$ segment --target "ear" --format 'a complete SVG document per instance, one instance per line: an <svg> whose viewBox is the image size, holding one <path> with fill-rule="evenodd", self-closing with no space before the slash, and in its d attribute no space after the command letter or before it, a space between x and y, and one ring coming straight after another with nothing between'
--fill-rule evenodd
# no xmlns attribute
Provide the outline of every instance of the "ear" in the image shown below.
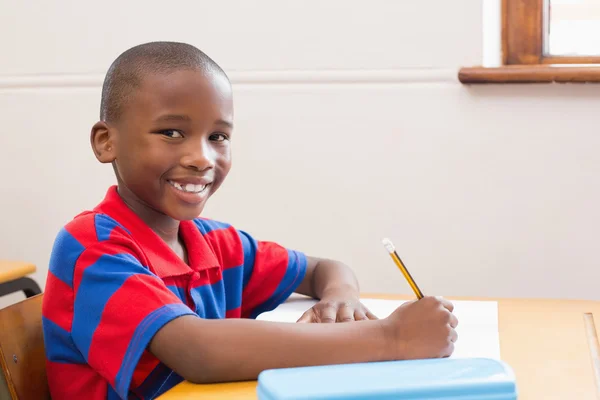
<svg viewBox="0 0 600 400"><path fill-rule="evenodd" d="M98 121L92 128L90 138L92 148L97 159L102 163L111 163L116 159L115 142L115 136L114 128L109 126L105 121Z"/></svg>

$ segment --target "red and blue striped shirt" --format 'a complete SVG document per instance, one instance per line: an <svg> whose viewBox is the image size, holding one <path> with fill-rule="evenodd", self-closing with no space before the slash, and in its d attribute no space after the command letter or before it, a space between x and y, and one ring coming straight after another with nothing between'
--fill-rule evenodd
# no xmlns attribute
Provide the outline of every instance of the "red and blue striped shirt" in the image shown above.
<svg viewBox="0 0 600 400"><path fill-rule="evenodd" d="M77 216L58 233L51 255L43 303L43 328L46 352L48 381L53 398L97 400L101 399L154 398L181 382L182 378L163 364L147 350L148 343L159 329L174 318L187 314L209 319L226 318L255 318L258 314L273 309L286 300L302 281L306 271L306 257L302 253L290 250L271 242L259 241L227 224L201 218L180 223L180 234L187 248L189 263L185 263L124 203L113 186L98 206Z"/></svg>

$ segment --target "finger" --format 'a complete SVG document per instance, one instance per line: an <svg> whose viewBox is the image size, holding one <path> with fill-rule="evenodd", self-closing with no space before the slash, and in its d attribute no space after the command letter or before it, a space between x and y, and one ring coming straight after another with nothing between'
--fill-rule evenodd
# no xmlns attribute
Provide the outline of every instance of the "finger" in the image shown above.
<svg viewBox="0 0 600 400"><path fill-rule="evenodd" d="M317 312L317 321L323 323L335 323L336 321L336 316L337 312L335 307L329 305L319 309Z"/></svg>
<svg viewBox="0 0 600 400"><path fill-rule="evenodd" d="M369 310L367 308L366 313L366 317L370 320L378 320L379 318Z"/></svg>
<svg viewBox="0 0 600 400"><path fill-rule="evenodd" d="M451 312L454 310L454 306L453 303L446 299L442 297L437 297L438 301L442 304L443 307L447 309Z"/></svg>
<svg viewBox="0 0 600 400"><path fill-rule="evenodd" d="M354 311L354 320L358 321L367 320L368 320L368 318L366 314L362 310L358 309Z"/></svg>
<svg viewBox="0 0 600 400"><path fill-rule="evenodd" d="M452 328L456 328L458 324L458 320L456 316L454 314L450 314L450 318L449 323Z"/></svg>
<svg viewBox="0 0 600 400"><path fill-rule="evenodd" d="M450 343L447 347L445 352L444 353L443 358L445 358L450 357L453 353L455 349L454 343Z"/></svg>
<svg viewBox="0 0 600 400"><path fill-rule="evenodd" d="M314 310L311 308L302 314L302 315L297 321L297 323L307 323L316 322L315 313L314 315Z"/></svg>
<svg viewBox="0 0 600 400"><path fill-rule="evenodd" d="M398 308L407 307L417 302L417 300L413 300L415 299L411 300L408 300L402 303Z"/></svg>
<svg viewBox="0 0 600 400"><path fill-rule="evenodd" d="M452 329L450 332L450 341L455 344L458 339L458 331L457 333L455 329Z"/></svg>
<svg viewBox="0 0 600 400"><path fill-rule="evenodd" d="M450 341L455 344L458 339L458 334L456 330L452 329L450 333Z"/></svg>
<svg viewBox="0 0 600 400"><path fill-rule="evenodd" d="M342 304L344 305L341 305L337 312L337 322L349 322L354 320L355 318L354 319L355 312L353 308L346 304Z"/></svg>

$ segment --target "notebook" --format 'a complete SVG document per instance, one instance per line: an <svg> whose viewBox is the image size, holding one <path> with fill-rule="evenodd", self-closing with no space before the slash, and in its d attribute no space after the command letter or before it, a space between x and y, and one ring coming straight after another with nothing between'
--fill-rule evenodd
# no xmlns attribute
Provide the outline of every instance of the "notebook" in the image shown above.
<svg viewBox="0 0 600 400"><path fill-rule="evenodd" d="M455 307L454 312L460 322L456 329L458 336L454 352L451 358L469 358L476 357L500 360L500 350L498 324L498 306L496 301L452 301ZM306 310L316 304L316 300L303 297L296 297L289 299L272 311L260 314L256 319L263 320L295 323ZM360 301L379 318L387 317L405 301L395 300L364 298Z"/></svg>

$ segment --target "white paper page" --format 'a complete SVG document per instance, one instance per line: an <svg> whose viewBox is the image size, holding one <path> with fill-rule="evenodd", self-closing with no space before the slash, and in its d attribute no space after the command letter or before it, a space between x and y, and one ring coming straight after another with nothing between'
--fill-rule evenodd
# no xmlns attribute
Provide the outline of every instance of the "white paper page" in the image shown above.
<svg viewBox="0 0 600 400"><path fill-rule="evenodd" d="M498 312L497 301L452 301L455 307L454 313L460 322L456 330L459 338L456 344L452 358L482 357L500 360L500 353L498 323ZM257 320L264 320L295 323L305 311L314 305L316 301L312 299L298 298L291 298L272 311L258 315ZM388 316L398 307L405 302L401 300L391 300L364 298L360 301L379 318L384 318Z"/></svg>

